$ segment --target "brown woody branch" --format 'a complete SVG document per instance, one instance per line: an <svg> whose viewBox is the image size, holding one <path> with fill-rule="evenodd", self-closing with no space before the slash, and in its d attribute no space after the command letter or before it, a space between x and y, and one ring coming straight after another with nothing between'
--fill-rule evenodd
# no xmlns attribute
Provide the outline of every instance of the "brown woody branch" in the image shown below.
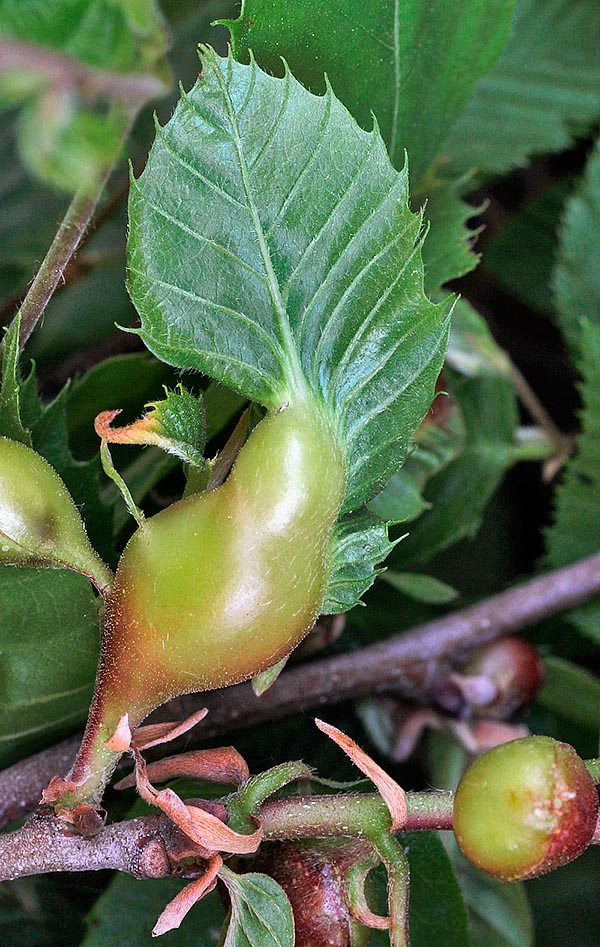
<svg viewBox="0 0 600 947"><path fill-rule="evenodd" d="M417 627L359 651L321 659L284 672L262 697L256 698L248 683L211 693L191 696L171 702L163 712L170 717L187 715L200 705L208 705L210 712L199 733L203 736L219 736L235 728L280 718L291 713L374 693L391 692L426 704L450 665L458 665L481 645L547 617L581 604L600 592L600 553L589 558L537 578L464 609ZM35 807L43 789L54 774L65 772L75 755L79 740L72 738L0 772L0 825L4 825Z"/></svg>
<svg viewBox="0 0 600 947"><path fill-rule="evenodd" d="M92 838L83 838L54 816L34 815L21 829L0 836L0 882L30 875L59 871L80 871L113 869L129 873L139 878L153 879L169 875L186 876L185 864L190 861L190 843L162 814L152 814L105 827ZM350 794L335 796L299 796L267 801L258 814L265 840L294 839L341 836L365 837L368 826L375 822L389 825L389 815L384 800L377 794ZM446 793L407 793L407 829L451 829L453 796ZM197 869L192 865L190 869L192 876Z"/></svg>

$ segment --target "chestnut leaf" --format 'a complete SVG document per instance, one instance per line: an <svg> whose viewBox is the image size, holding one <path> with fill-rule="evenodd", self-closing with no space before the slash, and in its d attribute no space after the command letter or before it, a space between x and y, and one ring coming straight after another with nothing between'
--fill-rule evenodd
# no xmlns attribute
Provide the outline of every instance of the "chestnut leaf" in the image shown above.
<svg viewBox="0 0 600 947"><path fill-rule="evenodd" d="M423 293L421 217L408 208L408 172L392 169L378 130L362 131L329 88L321 98L305 90L288 71L282 80L266 74L253 63L246 66L204 47L202 77L188 94L184 91L172 119L158 133L143 174L132 182L130 201L129 290L141 318L140 336L156 356L180 368L201 370L271 410L304 396L321 402L330 417L346 457L348 487L343 510L354 510L377 492L406 457L416 427L429 406L446 347L449 303L432 304Z"/></svg>
<svg viewBox="0 0 600 947"><path fill-rule="evenodd" d="M400 164L407 149L416 180L427 170L451 124L469 98L475 80L494 63L507 40L514 0L466 0L458 5L454 0L402 0L365 0L349 5L332 0L307 0L291 5L283 0L244 0L239 20L226 22L232 33L236 55L246 55L252 49L259 63L274 72L281 72L281 56L286 60L299 79L315 92L322 92L326 72L335 92L362 125L369 128L374 111L393 163Z"/></svg>

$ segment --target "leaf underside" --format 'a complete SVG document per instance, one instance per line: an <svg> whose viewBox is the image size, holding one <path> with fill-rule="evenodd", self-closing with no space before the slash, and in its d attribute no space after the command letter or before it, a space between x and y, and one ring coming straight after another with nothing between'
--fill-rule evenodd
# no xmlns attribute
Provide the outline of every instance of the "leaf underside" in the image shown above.
<svg viewBox="0 0 600 947"><path fill-rule="evenodd" d="M408 210L408 172L392 169L380 134L361 130L328 88L322 98L309 93L288 73L281 79L267 75L252 62L248 67L204 49L202 77L189 93L183 93L171 122L158 131L145 171L132 185L130 201L129 290L141 318L140 336L155 355L180 368L201 370L273 411L296 396L301 385L307 385L311 396L325 404L347 458L348 484L344 510L358 508L385 483L406 456L414 431L429 406L447 342L447 304L432 305L424 296L421 254L421 218Z"/></svg>

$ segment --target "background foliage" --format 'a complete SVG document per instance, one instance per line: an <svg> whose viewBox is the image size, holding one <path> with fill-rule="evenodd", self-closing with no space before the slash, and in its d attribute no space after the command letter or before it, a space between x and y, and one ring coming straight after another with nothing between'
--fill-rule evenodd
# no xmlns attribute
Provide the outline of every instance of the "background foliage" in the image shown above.
<svg viewBox="0 0 600 947"><path fill-rule="evenodd" d="M345 633L331 648L351 650L498 590L539 569L567 563L599 549L600 370L600 153L594 141L600 119L600 11L594 0L470 0L464 3L381 0L349 4L315 1L246 0L242 8L227 0L134 0L0 0L0 40L37 43L77 66L155 82L154 100L141 111L124 150L138 176L154 136L153 108L164 125L180 97L171 75L190 91L198 74L197 43L213 43L221 54L231 38L235 54L281 76L283 55L296 79L320 96L327 72L333 91L368 133L375 117L393 166L381 151L377 159L390 179L406 187L406 150L412 210L424 207L423 279L434 306L420 302L424 312L447 312L449 290L460 292L439 394L404 464L354 523L342 523L340 542L353 583L368 585L389 543L375 516L393 523L391 539L402 537L388 560L388 582L377 579L362 608L350 610ZM92 424L97 411L121 407L132 420L180 374L143 349L139 337L114 328L139 326L125 287L127 170L121 161L111 180L100 215L22 358L20 417L36 448L55 465L74 494L96 547L113 565L132 527L114 485L102 476ZM86 189L113 153L123 121L123 101L78 82L49 92L39 69L0 69L0 313L8 325L76 187ZM0 567L0 761L7 765L77 729L85 718L98 646L96 603L85 580L64 572L21 571ZM429 835L406 838L413 872L413 943L450 943L467 947L564 946L564 930L581 947L600 943L598 848L556 874L523 885L501 886L466 865L453 847ZM141 883L127 877L88 876L70 881L41 878L1 886L0 936L9 945L149 945L151 924L178 882ZM600 687L597 680L598 602L528 631L547 659L548 682L526 718L531 729L569 740L584 755L598 754ZM346 776L338 756L308 734L304 717L235 738L255 771L288 758L290 746L325 775ZM185 481L176 460L153 449L123 451L112 453L137 502L151 512L180 497ZM262 391L248 391L224 375L219 386L188 372L184 384L196 392L204 388L210 450L219 448L248 396L269 404ZM543 481L540 463L553 454L547 433L531 438L532 417L519 401L516 364L564 432L576 434L575 451L551 484ZM406 787L453 786L464 752L444 735L428 741L411 762L393 771ZM213 894L166 943L217 945L224 909ZM331 718L380 755L386 746L380 716L364 728L352 705L341 705ZM0 396L1 433L9 433L15 417L6 344L5 384ZM282 194L294 186L291 167L279 165L275 137L262 141L273 153L267 179L280 170ZM297 116L285 131L299 149L310 122ZM342 580L332 594L332 612L354 603ZM220 203L199 186L190 196L218 216ZM348 148L322 156L342 176ZM367 536L373 550L365 579L357 556ZM165 360L187 370L210 367L196 355L189 364L168 356ZM411 245L419 240L418 217L412 218ZM162 131L152 161L168 144ZM312 237L324 222L314 217Z"/></svg>

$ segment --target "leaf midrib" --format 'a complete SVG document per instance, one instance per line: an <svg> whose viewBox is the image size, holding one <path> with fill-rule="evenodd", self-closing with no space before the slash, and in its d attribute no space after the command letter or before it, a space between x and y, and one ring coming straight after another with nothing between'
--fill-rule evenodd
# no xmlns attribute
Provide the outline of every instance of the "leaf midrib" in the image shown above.
<svg viewBox="0 0 600 947"><path fill-rule="evenodd" d="M213 54L209 61L215 73L223 98L229 119L238 160L243 189L264 268L268 290L273 308L279 327L287 362L286 380L289 386L288 394L297 396L298 400L306 400L312 397L309 393L306 379L302 370L298 353L291 329L288 314L282 298L278 280L275 273L269 249L254 199L250 178L250 173L245 159L240 132L234 107L226 83Z"/></svg>

